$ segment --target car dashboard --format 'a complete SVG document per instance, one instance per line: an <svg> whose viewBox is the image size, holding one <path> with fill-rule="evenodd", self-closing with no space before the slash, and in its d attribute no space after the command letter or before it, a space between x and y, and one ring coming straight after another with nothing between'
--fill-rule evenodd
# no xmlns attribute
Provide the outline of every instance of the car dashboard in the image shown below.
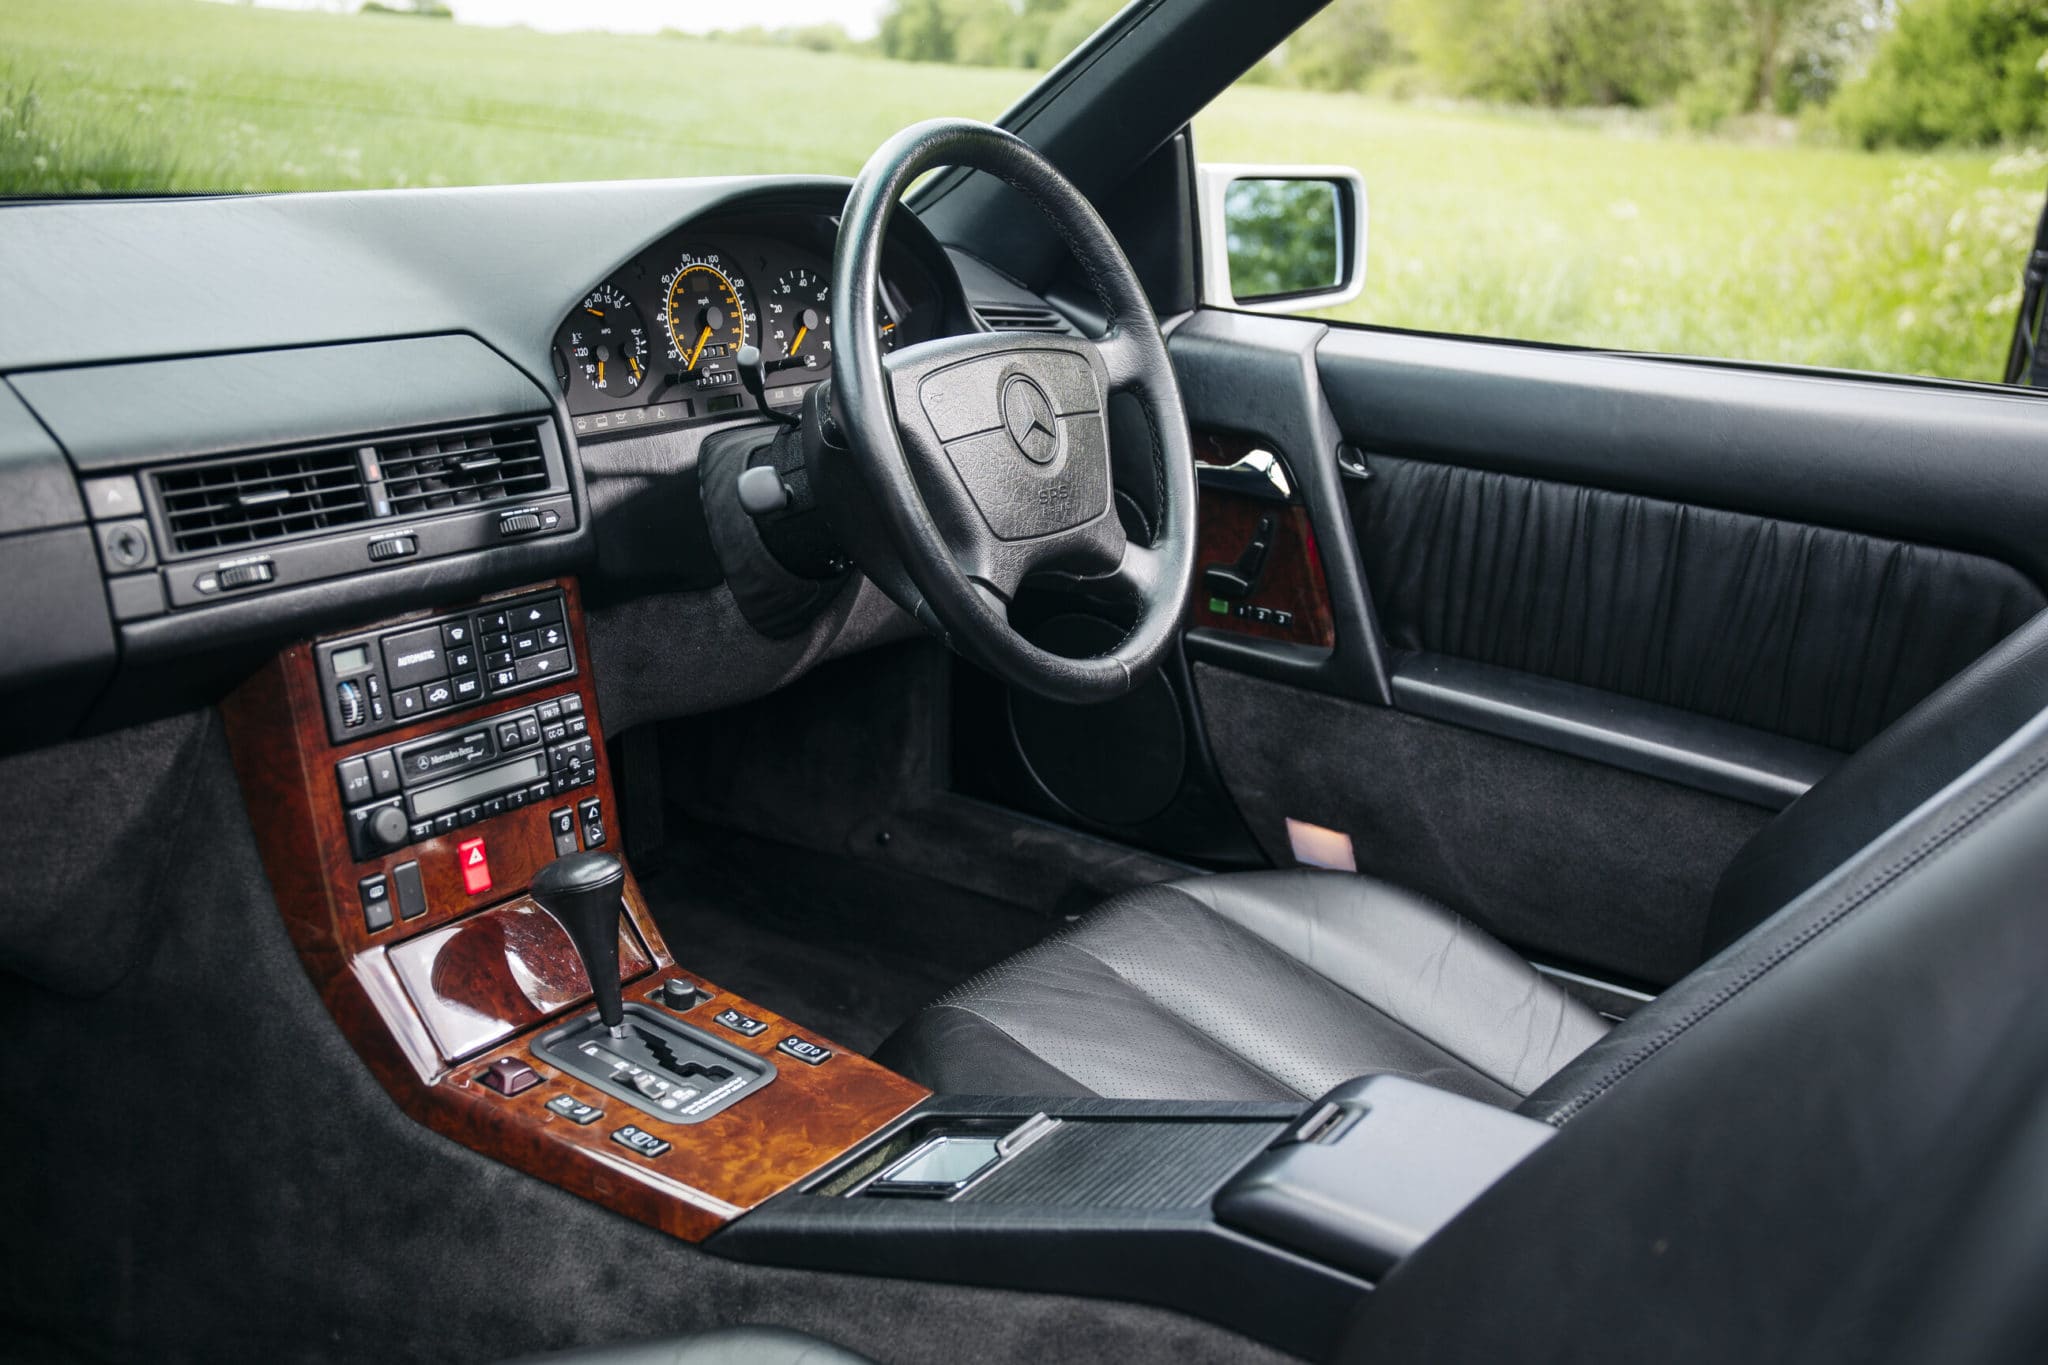
<svg viewBox="0 0 2048 1365"><path fill-rule="evenodd" d="M0 667L0 685L27 699L0 749L106 730L217 701L283 642L579 570L606 601L717 585L691 483L697 444L713 430L761 417L736 372L742 346L762 351L769 404L792 405L830 369L831 251L847 182L815 176L746 179L8 205L0 214L0 308L40 323L0 334L0 564L21 590L0 607L0 627L25 645ZM954 260L908 211L892 223L874 324L890 345L978 327ZM626 498L620 467L669 486L670 500ZM634 516L664 523L636 539Z"/></svg>

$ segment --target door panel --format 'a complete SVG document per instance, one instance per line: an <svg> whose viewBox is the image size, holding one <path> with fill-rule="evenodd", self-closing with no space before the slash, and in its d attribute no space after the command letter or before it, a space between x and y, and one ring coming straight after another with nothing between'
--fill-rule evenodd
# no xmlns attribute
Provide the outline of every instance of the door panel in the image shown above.
<svg viewBox="0 0 2048 1365"><path fill-rule="evenodd" d="M1533 955L1656 985L1697 963L1706 908L1720 871L1748 836L1840 759L2042 607L2048 574L2048 407L2038 397L1962 387L1799 374L1343 329L1320 332L1310 383L1252 383L1288 373L1306 322L1198 312L1171 342L1192 417L1279 439L1325 566L1337 639L1327 652L1196 628L1186 636L1202 716L1222 781L1269 858L1288 864L1287 816L1349 833L1360 869L1437 897Z"/></svg>
<svg viewBox="0 0 2048 1365"><path fill-rule="evenodd" d="M1969 551L2012 565L2036 585L2048 585L2048 483L2048 392L1905 380L1754 370L1703 362L1621 356L1343 328L1327 330L1315 349L1322 386L1344 438L1362 451L1458 464Z"/></svg>
<svg viewBox="0 0 2048 1365"><path fill-rule="evenodd" d="M1349 834L1360 870L1431 897L1472 917L1497 936L1541 958L1643 983L1668 984L1695 964L1714 880L1734 853L1770 816L1761 808L1596 762L1371 704L1298 689L1211 664L1195 665L1196 684L1220 776L1261 847L1277 866L1293 865L1285 821L1291 816Z"/></svg>
<svg viewBox="0 0 2048 1365"><path fill-rule="evenodd" d="M1586 685L1848 752L1856 748L2048 603L2015 569L1976 555L1788 521L1456 466L1370 455L1370 479L1352 485L1351 510L1381 626L1393 649L1428 651Z"/></svg>

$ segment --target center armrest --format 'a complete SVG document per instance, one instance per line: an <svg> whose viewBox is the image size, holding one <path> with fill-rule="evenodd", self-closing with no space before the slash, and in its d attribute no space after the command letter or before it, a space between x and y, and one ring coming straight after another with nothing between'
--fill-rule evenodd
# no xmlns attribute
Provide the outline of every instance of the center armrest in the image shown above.
<svg viewBox="0 0 2048 1365"><path fill-rule="evenodd" d="M1369 1280L1377 1280L1555 1132L1544 1123L1397 1076L1376 1074L1339 1085L1292 1131L1252 1161L1215 1195L1213 1210L1222 1225Z"/></svg>

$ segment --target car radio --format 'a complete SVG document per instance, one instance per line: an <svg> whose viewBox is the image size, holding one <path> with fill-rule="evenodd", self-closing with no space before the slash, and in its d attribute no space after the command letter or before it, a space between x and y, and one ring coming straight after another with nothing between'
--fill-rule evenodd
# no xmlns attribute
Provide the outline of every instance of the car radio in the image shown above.
<svg viewBox="0 0 2048 1365"><path fill-rule="evenodd" d="M576 674L576 662L559 589L491 604L487 607L320 643L315 653L330 738L337 743L413 722L434 713L473 705L481 700L544 685Z"/></svg>
<svg viewBox="0 0 2048 1365"><path fill-rule="evenodd" d="M595 783L598 765L581 696L573 692L522 709L510 710L459 727L340 761L335 768L351 850L359 862L553 796ZM587 847L598 847L605 841L601 825L586 819L584 833Z"/></svg>

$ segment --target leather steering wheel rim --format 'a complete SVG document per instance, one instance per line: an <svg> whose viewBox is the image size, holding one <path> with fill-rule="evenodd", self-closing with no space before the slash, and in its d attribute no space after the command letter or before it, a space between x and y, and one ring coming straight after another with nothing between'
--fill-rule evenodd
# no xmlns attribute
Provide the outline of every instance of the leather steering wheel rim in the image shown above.
<svg viewBox="0 0 2048 1365"><path fill-rule="evenodd" d="M850 191L835 252L833 414L907 582L877 581L946 642L1015 686L1059 701L1087 703L1123 696L1154 673L1175 640L1193 577L1196 492L1188 424L1163 337L1142 286L1114 237L1084 196L1030 145L1006 131L972 120L942 119L912 125L876 150ZM946 165L978 169L1003 179L1045 214L1097 294L1108 326L1097 339L990 332L923 343L885 355L873 323L887 226L903 192L925 172ZM1130 601L1136 621L1113 649L1094 658L1068 659L1031 644L1008 623L1008 600L1025 577L1036 572L1105 587ZM1144 417L1158 497L1151 544L1127 541L1115 506L1108 459L1109 401L1128 394Z"/></svg>

